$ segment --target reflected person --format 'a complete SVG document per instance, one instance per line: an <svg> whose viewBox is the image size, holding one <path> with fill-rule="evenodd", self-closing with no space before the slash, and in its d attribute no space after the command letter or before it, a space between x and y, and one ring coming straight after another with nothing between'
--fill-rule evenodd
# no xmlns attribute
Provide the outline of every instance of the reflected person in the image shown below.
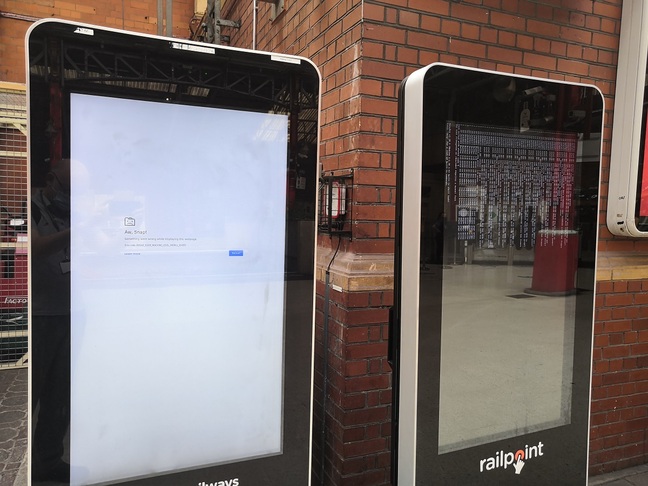
<svg viewBox="0 0 648 486"><path fill-rule="evenodd" d="M44 187L33 190L31 224L31 248L32 262L31 271L32 293L31 321L32 329L31 355L32 377L32 480L37 481L54 481L69 483L69 464L64 461L65 442L70 420L69 396L70 392L70 172L70 161L64 158L47 175Z"/></svg>

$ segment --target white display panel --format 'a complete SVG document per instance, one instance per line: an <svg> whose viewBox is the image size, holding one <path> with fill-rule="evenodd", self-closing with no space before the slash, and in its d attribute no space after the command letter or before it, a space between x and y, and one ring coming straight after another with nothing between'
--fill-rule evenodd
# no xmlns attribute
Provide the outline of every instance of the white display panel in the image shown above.
<svg viewBox="0 0 648 486"><path fill-rule="evenodd" d="M280 453L282 449L285 213L288 116L72 94L70 100L72 186L72 311L71 414L70 437L71 484L89 484L150 475Z"/></svg>
<svg viewBox="0 0 648 486"><path fill-rule="evenodd" d="M648 10L646 2L642 0L624 0L623 5L620 32L618 62L614 108L615 122L612 129L606 223L611 233L619 236L648 237L648 207L646 203L648 176L646 169L645 147L646 141L646 115L645 102L648 47Z"/></svg>

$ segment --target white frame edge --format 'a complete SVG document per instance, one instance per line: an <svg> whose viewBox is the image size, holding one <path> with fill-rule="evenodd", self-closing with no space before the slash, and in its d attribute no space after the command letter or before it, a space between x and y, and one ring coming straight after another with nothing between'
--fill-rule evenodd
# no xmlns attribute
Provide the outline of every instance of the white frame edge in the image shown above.
<svg viewBox="0 0 648 486"><path fill-rule="evenodd" d="M648 9L643 0L624 0L622 14L616 85L614 118L612 134L606 221L608 228L612 234L620 236L648 237L648 233L637 228L634 216L637 197L639 155L642 136L642 109L648 49Z"/></svg>

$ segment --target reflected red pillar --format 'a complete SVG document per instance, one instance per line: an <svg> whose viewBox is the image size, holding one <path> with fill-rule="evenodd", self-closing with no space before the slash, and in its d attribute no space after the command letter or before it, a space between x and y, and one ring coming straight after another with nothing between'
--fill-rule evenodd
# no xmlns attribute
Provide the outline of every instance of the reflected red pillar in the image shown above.
<svg viewBox="0 0 648 486"><path fill-rule="evenodd" d="M541 230L537 236L535 251L532 284L530 289L524 291L528 293L544 295L568 295L576 292L575 279L578 262L579 236L577 231L569 230Z"/></svg>
<svg viewBox="0 0 648 486"><path fill-rule="evenodd" d="M532 286L525 292L544 295L564 295L576 292L576 272L578 264L579 236L577 231L572 230L574 219L574 199L575 167L577 147L578 142L575 135L571 134L556 135L554 165L552 183L551 199L548 203L549 209L548 228L540 230L536 237Z"/></svg>

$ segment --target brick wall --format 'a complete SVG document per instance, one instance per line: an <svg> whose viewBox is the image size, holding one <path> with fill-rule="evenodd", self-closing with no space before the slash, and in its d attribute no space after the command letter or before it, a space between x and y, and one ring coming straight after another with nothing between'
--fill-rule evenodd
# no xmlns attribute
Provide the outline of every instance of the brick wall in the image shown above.
<svg viewBox="0 0 648 486"><path fill-rule="evenodd" d="M646 463L648 458L648 282L636 280L598 282L598 293L596 332L594 347L594 367L592 387L591 432L590 449L591 473L595 474Z"/></svg>
<svg viewBox="0 0 648 486"><path fill-rule="evenodd" d="M599 293L596 313L591 470L593 474L646 461L646 424L641 417L646 399L644 371L646 356L645 339L638 316L629 324L619 324L620 315L633 315L640 311L641 294L633 293L647 285L648 265L630 262L630 256L648 254L648 242L613 237L604 226L618 41L622 0L421 0L363 1L362 24L340 21L341 14L349 11L348 1L328 0L299 9L297 2L286 2L286 16L271 22L259 11L258 47L310 56L322 70L324 84L321 152L324 171L354 167L354 239L341 245L341 252L331 264L330 278L347 284L331 294L329 311L331 332L328 345L331 386L329 413L335 426L329 426L326 473L332 484L382 484L388 476L384 453L388 450L386 406L369 407L369 397L388 396L384 363L386 306L374 308L371 292L389 296L389 284L375 284L367 293L352 286L362 269L361 260L369 254L386 262L392 250L397 89L403 77L420 67L438 61L545 78L596 84L606 97L606 118L604 131L599 250L602 255L615 255L615 263L608 268L639 268L631 277L621 281L603 269L597 273ZM336 239L320 238L320 282L334 253ZM322 321L324 287L320 284L318 324ZM620 399L626 406L623 414L615 409ZM618 296L607 297L609 289L617 289ZM368 452L368 460L354 454ZM307 24L309 31L298 30Z"/></svg>
<svg viewBox="0 0 648 486"><path fill-rule="evenodd" d="M318 485L324 476L324 484L355 485L359 484L374 485L389 484L391 389L391 369L386 361L387 347L387 324L389 308L393 303L391 261L386 261L381 254L357 256L343 247L334 258L335 250L321 247L318 254L318 289L316 325L316 355L314 451L314 479ZM324 470L322 470L321 444L323 371L327 359L326 409ZM325 321L326 290L324 270L330 266L330 296L328 304L328 325ZM328 329L327 347L322 346L325 325Z"/></svg>
<svg viewBox="0 0 648 486"><path fill-rule="evenodd" d="M26 0L0 0L0 31L2 38L0 45L0 81L25 83L24 37L27 30L35 20L49 18L58 18L102 26L151 34L158 33L157 2L142 0ZM173 0L172 20L174 37L188 38L190 34L189 24L194 13L194 0ZM162 19L164 31L166 33L166 15Z"/></svg>
<svg viewBox="0 0 648 486"><path fill-rule="evenodd" d="M592 385L590 456L590 473L594 475L648 462L648 281L645 277L648 266L648 257L640 252L634 252L631 256L618 252L605 252L599 258L599 264L595 320L594 359Z"/></svg>

